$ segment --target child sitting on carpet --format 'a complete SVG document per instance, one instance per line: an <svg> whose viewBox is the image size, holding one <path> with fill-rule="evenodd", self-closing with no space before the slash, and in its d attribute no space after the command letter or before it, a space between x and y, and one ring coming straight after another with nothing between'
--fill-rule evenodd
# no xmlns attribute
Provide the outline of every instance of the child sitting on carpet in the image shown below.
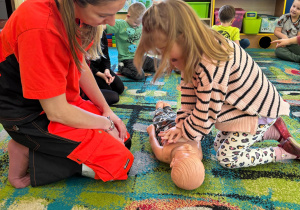
<svg viewBox="0 0 300 210"><path fill-rule="evenodd" d="M295 0L292 5L290 9L290 13L285 14L280 17L277 23L275 28L274 35L279 39L285 39L294 37L300 34L300 0ZM296 44L291 44L283 47L277 48L276 47L275 54L278 58L279 58L284 60L296 62L300 62L300 47Z"/></svg>
<svg viewBox="0 0 300 210"><path fill-rule="evenodd" d="M111 65L108 47L108 42L105 31L103 31L102 34L101 41L102 53L101 57L93 60L89 60L90 66L91 71L92 71L96 81L108 105L116 104L119 100L119 95L123 93L124 89L124 85L121 79L116 75L114 71L111 70ZM83 98L87 100L88 100L88 97L84 94L83 93ZM100 30L102 31L102 27Z"/></svg>
<svg viewBox="0 0 300 210"><path fill-rule="evenodd" d="M152 149L157 159L163 162L170 164L171 169L171 177L174 183L179 187L186 190L192 190L197 188L203 183L205 174L205 170L202 161L202 153L201 142L189 141L179 139L177 143L171 144L162 144L161 140L158 134L161 131L165 131L176 125L175 120L176 114L171 108L169 104L159 101L161 102L157 102L156 107L155 115L153 119L153 124L148 127L147 130L150 138L149 139Z"/></svg>
<svg viewBox="0 0 300 210"><path fill-rule="evenodd" d="M143 15L146 10L146 8L144 4L140 2L137 2L130 5L127 15L125 20L120 19L116 20L115 26L106 25L106 29L107 33L114 33L116 41L116 45L118 52L118 60L119 62L118 69L121 74L127 77L132 79L139 80L144 79L145 76L144 72L155 72L154 66L154 62L152 58L148 56L145 57L143 68L139 73L133 63L133 60L137 46L138 46L141 35L142 28L141 21Z"/></svg>
<svg viewBox="0 0 300 210"><path fill-rule="evenodd" d="M250 43L249 39L240 39L240 29L236 27L231 26L234 20L236 12L234 7L230 5L223 5L219 10L218 14L221 24L222 25L213 25L212 28L213 29L217 31L224 36L229 39L233 41L244 49L246 49L250 44Z"/></svg>
<svg viewBox="0 0 300 210"><path fill-rule="evenodd" d="M137 68L141 69L144 54L150 51L162 57L159 67L154 76L154 81L160 76L176 67L181 71L181 107L177 112L176 125L163 133L158 134L163 142L174 143L183 136L186 140L201 141L210 132L213 126L220 131L216 135L214 144L218 161L225 168L236 168L252 166L289 159L295 159L300 157L300 146L291 136L284 122L280 116L290 114L289 104L283 100L273 84L269 81L255 61L246 52L233 42L225 38L217 32L207 27L199 18L192 8L185 2L181 0L165 0L158 4L155 4L147 10L142 20L143 28L141 40L136 52L135 61ZM278 140L279 147L255 148L251 147L254 143L268 139Z"/></svg>

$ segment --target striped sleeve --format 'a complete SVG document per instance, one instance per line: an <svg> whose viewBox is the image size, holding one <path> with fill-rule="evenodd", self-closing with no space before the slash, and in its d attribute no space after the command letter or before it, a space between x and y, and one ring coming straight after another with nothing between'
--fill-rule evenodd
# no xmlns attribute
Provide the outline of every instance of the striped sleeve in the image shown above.
<svg viewBox="0 0 300 210"><path fill-rule="evenodd" d="M196 97L193 83L192 83L185 84L182 77L181 79L181 107L177 112L176 123L176 127L181 128L182 128L183 121L189 116L196 105Z"/></svg>
<svg viewBox="0 0 300 210"><path fill-rule="evenodd" d="M187 139L199 141L203 139L204 136L208 134L215 123L218 115L219 114L224 103L227 89L227 85L222 85L214 81L213 74L216 70L220 71L218 75L223 75L223 69L216 69L208 71L204 65L200 64L200 69L193 79L195 89L188 88L189 95L186 89L181 91L184 91L181 97L182 105L182 109L178 111L178 115L177 119L179 123L179 127L182 129L183 135ZM190 110L190 112L184 111L186 110Z"/></svg>

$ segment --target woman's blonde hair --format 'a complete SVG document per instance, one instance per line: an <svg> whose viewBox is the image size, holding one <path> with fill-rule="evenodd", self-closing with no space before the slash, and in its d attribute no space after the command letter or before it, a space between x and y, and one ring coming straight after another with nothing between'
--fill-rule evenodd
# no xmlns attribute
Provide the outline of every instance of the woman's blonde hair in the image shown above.
<svg viewBox="0 0 300 210"><path fill-rule="evenodd" d="M115 0L62 0L59 8L64 24L68 37L69 44L71 53L75 63L78 69L81 70L81 63L78 57L78 54L83 53L85 57L94 58L98 53L98 51L101 52L100 39L94 37L101 37L102 32L100 27L94 27L84 24L82 24L80 28L79 24L75 22L75 8L74 4L76 4L80 7L84 8L89 4L96 6L105 3L109 1L117 1ZM95 41L88 55L85 49L95 38ZM77 39L81 39L81 44L79 43Z"/></svg>
<svg viewBox="0 0 300 210"><path fill-rule="evenodd" d="M209 61L217 65L218 61L225 61L229 59L229 57L233 50L223 36L217 32L211 29L201 21L193 9L188 4L181 0L165 0L157 4L153 4L145 13L142 21L143 27L141 39L135 55L134 61L137 69L141 70L144 60L144 58L147 53L156 55L160 54L155 45L155 41L160 38L158 34L162 33L167 37L166 44L161 59L160 64L153 79L154 81L166 71L169 72L174 68L169 61L169 56L172 46L176 42L182 47L185 64L184 74L184 82L191 82L194 70L201 60L204 54L208 57Z"/></svg>

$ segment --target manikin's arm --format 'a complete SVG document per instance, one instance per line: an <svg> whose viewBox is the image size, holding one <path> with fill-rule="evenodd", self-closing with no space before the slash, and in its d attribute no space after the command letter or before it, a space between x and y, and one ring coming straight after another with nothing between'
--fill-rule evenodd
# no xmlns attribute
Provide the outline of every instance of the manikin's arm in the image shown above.
<svg viewBox="0 0 300 210"><path fill-rule="evenodd" d="M149 140L152 150L155 155L157 159L163 162L164 162L163 159L163 147L160 145L159 144L155 134L155 130L154 125L150 125L147 129L147 131L149 135Z"/></svg>

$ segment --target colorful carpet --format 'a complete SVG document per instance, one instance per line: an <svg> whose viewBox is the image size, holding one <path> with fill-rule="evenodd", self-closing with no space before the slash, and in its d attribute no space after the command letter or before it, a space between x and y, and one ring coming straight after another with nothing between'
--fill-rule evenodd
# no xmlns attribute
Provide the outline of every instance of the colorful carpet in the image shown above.
<svg viewBox="0 0 300 210"><path fill-rule="evenodd" d="M146 128L151 122L157 100L163 100L169 102L175 110L179 108L180 94L178 87L180 76L173 72L171 75L160 79L156 83L151 83L152 76L148 76L144 81L138 82L122 77L127 88L121 97L120 102L112 107L112 108L125 123L132 137L132 146L131 150L135 157L135 161L129 174L128 180L103 183L92 179L81 177L74 177L52 184L36 188L28 187L24 189L15 189L7 182L8 165L7 144L10 138L0 125L0 209L47 209L51 210L120 209L162 210L177 209L223 209L300 209L300 161L289 161L248 168L230 170L223 168L217 163L212 145L216 130L212 130L202 143L206 173L205 181L201 187L192 191L181 190L174 185L171 179L169 165L157 161L153 155L148 139ZM275 85L284 99L291 104L291 117L284 117L291 134L300 141L300 77L299 64L279 60L275 58L273 50L249 49L248 53L258 62L267 76ZM110 48L110 54L113 64L117 63L117 54L115 48ZM267 141L254 145L258 147L276 145L276 141Z"/></svg>

